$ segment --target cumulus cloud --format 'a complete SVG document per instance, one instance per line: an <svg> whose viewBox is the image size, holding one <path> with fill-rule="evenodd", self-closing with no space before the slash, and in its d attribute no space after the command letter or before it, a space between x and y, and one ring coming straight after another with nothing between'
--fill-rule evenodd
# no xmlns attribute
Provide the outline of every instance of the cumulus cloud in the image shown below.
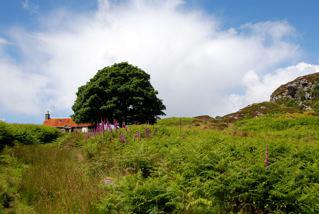
<svg viewBox="0 0 319 214"><path fill-rule="evenodd" d="M6 115L1 115L3 111L28 115L34 115L38 112L42 111L44 106L42 97L45 95L48 89L46 88L47 84L47 79L46 75L42 73L38 73L33 69L27 68L24 63L20 64L16 60L11 58L6 52L5 46L10 46L13 44L5 39L0 38L0 117L4 117Z"/></svg>
<svg viewBox="0 0 319 214"><path fill-rule="evenodd" d="M78 14L64 10L54 11L39 20L40 25L36 32L21 28L10 29L10 35L8 39L15 47L21 58L19 62L12 63L13 59L9 58L6 62L0 62L0 89L0 108L28 114L39 114L52 107L71 113L70 109L75 99L75 94L79 86L86 83L99 69L117 62L125 61L138 66L150 74L153 86L159 91L159 97L163 99L167 107L167 116L192 116L202 114L209 114L213 115L227 113L232 110L236 99L240 105L248 104L256 95L249 92L255 80L262 83L270 71L284 63L295 61L299 56L299 46L290 39L295 35L295 29L286 22L282 21L251 23L224 30L222 23L215 17L207 15L203 11L186 9L182 0L147 1L143 0L132 0L114 3L113 1L99 0L99 6L96 11ZM269 90L262 90L265 97ZM309 71L303 70L297 74L307 73ZM282 84L285 79L278 79ZM15 97L11 96L16 89Z"/></svg>
<svg viewBox="0 0 319 214"><path fill-rule="evenodd" d="M7 110L11 112L15 112L29 115L30 114L34 114L37 112L42 111L43 104L41 103L43 94L45 91L46 82L46 78L43 74L29 73L24 71L24 69L15 64L8 59L2 57L0 60L0 105L1 109Z"/></svg>

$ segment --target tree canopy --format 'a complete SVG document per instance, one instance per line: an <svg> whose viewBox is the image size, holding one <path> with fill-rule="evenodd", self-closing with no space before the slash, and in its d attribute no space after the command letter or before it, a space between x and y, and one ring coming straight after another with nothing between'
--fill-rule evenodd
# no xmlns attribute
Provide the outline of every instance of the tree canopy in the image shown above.
<svg viewBox="0 0 319 214"><path fill-rule="evenodd" d="M121 123L123 121L129 124L136 123L155 123L160 115L164 115L166 114L162 111L166 109L161 100L156 97L158 93L153 87L150 82L150 75L137 67L131 65L126 62L122 62L103 69L98 71L96 75L88 82L84 86L79 87L76 100L72 108L74 112L73 119L78 123L95 123L106 119L110 121L117 120Z"/></svg>

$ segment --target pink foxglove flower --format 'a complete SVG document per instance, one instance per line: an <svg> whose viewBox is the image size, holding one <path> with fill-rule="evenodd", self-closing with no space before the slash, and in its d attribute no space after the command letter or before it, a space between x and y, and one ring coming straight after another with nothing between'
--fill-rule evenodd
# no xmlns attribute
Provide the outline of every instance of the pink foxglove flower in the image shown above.
<svg viewBox="0 0 319 214"><path fill-rule="evenodd" d="M150 137L151 132L149 128L146 128L145 131L145 137L148 138Z"/></svg>
<svg viewBox="0 0 319 214"><path fill-rule="evenodd" d="M126 139L125 135L122 133L121 133L119 137L119 141L124 144L125 143L127 142Z"/></svg>
<svg viewBox="0 0 319 214"><path fill-rule="evenodd" d="M267 168L268 168L270 164L269 159L269 154L268 143L266 146L266 155L264 163L267 170Z"/></svg>
<svg viewBox="0 0 319 214"><path fill-rule="evenodd" d="M114 128L117 129L119 128L119 124L117 120L115 118L113 121Z"/></svg>
<svg viewBox="0 0 319 214"><path fill-rule="evenodd" d="M141 135L140 131L137 131L134 137L136 140L140 141L141 139Z"/></svg>

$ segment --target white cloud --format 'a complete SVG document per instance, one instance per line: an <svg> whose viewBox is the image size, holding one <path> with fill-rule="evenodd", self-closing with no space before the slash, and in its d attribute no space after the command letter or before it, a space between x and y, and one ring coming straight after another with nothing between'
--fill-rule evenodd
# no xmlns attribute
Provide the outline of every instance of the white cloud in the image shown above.
<svg viewBox="0 0 319 214"><path fill-rule="evenodd" d="M233 105L232 108L233 110L237 110L243 107L249 103L253 103L265 101L269 100L272 92L281 85L290 81L291 81L300 76L317 72L319 72L319 66L305 63L301 62L296 65L278 69L272 73L268 73L264 75L260 75L252 70L246 73L243 77L242 81L245 88L245 92L244 95L232 94L228 97L230 98L226 101Z"/></svg>
<svg viewBox="0 0 319 214"><path fill-rule="evenodd" d="M266 22L256 23L255 24L249 23L245 24L240 28L244 30L253 32L265 39L268 37L276 42L279 41L279 42L287 36L291 35L291 34L295 33L295 29L291 26L285 21L279 21L278 20L277 25L272 24L274 23L270 21L264 21Z"/></svg>
<svg viewBox="0 0 319 214"><path fill-rule="evenodd" d="M22 28L11 29L9 41L14 44L22 57L22 61L17 65L0 62L0 90L0 107L17 112L36 114L53 106L60 110L70 110L75 98L75 93L78 87L90 79L99 69L117 62L126 61L138 66L151 74L151 80L167 107L167 115L175 115L192 116L202 114L219 114L228 113L232 108L232 103L224 102L225 98L238 91L243 91L251 84L249 79L267 75L267 71L283 63L296 60L299 56L299 46L288 39L296 34L294 28L286 22L265 22L245 25L228 29L221 29L222 23L214 17L205 15L202 11L196 11L183 8L183 0L155 0L151 1L141 0L131 0L118 3L111 1L99 0L99 9L94 12L78 14L63 10L56 11L40 20L41 25L37 31L29 31ZM245 97L234 95L242 104L252 100L247 91ZM12 88L17 88L16 91L25 91L10 97ZM15 106L28 106L27 110ZM6 81L10 81L11 85L3 85ZM247 76L243 83L241 78Z"/></svg>
<svg viewBox="0 0 319 214"><path fill-rule="evenodd" d="M41 98L43 95L44 86L46 85L46 79L43 75L39 75L34 73L29 74L22 71L22 69L17 66L15 66L8 62L0 60L0 80L1 84L0 97L0 103L1 107L9 111L14 112L18 112L24 114L34 114L37 112L42 111L41 105Z"/></svg>
<svg viewBox="0 0 319 214"><path fill-rule="evenodd" d="M31 13L37 13L39 8L39 6L38 5L33 3L29 0L22 0L21 3L23 9L30 12Z"/></svg>
<svg viewBox="0 0 319 214"><path fill-rule="evenodd" d="M0 37L0 46L3 45L9 44L7 43L9 42L5 39Z"/></svg>

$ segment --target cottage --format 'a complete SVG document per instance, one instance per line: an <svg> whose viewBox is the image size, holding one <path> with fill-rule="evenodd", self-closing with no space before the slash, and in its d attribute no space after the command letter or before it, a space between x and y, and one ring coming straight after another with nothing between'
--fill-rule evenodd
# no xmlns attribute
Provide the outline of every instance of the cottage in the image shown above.
<svg viewBox="0 0 319 214"><path fill-rule="evenodd" d="M95 125L93 124L88 123L84 123L78 124L73 121L72 118L51 118L49 113L48 111L45 115L45 119L43 123L43 125L57 128L64 132L81 132L85 133L88 132L93 129Z"/></svg>

